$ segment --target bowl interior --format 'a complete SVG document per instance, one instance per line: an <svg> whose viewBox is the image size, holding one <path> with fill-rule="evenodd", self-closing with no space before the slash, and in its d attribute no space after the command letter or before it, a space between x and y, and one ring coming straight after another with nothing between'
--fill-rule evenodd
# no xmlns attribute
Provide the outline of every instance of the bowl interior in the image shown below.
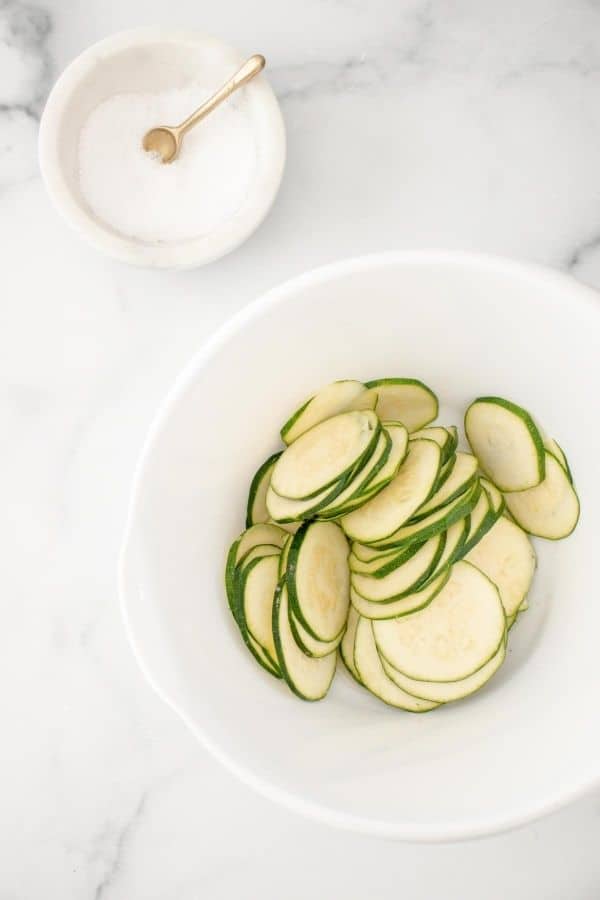
<svg viewBox="0 0 600 900"><path fill-rule="evenodd" d="M171 245L143 240L122 234L97 217L89 207L81 193L78 171L79 136L87 118L96 106L117 93L151 93L180 88L200 78L216 88L228 78L244 60L238 51L212 37L185 32L171 32L159 29L141 29L116 35L89 48L67 68L55 86L44 112L40 140L40 159L47 185L57 205L70 221L116 255L118 244L128 247L130 256L138 252L143 263L153 262L161 252L165 257L178 255ZM234 218L223 226L222 244L239 243L236 236L238 230L245 231L244 236L253 229L246 223L255 218L257 224L269 208L280 181L285 153L285 141L281 116L276 99L266 79L260 76L242 89L237 102L242 102L251 121L258 147L257 169L245 202ZM220 239L213 234L177 242L185 248L174 264L185 263L186 245L196 257L222 255L214 250ZM198 106L206 98L199 95ZM149 248L153 255L143 254Z"/></svg>
<svg viewBox="0 0 600 900"><path fill-rule="evenodd" d="M445 839L493 831L525 820L560 803L599 776L600 716L588 692L597 679L600 610L594 585L596 533L600 532L598 470L600 442L594 389L600 374L600 322L594 294L563 276L529 267L465 256L414 254L377 257L325 268L279 289L240 316L192 363L172 393L154 427L138 472L123 568L124 609L138 657L156 687L214 752L243 778L277 799L334 823L377 833L419 839ZM278 447L277 429L297 403L322 384L337 378L367 379L387 375L410 375L425 380L442 399L441 422L461 424L465 407L477 394L502 394L528 407L567 450L583 504L579 528L569 540L558 543L536 541L539 563L528 610L511 632L508 661L488 686L475 697L419 717L385 707L355 684L341 666L328 699L318 704L303 703L257 667L244 648L229 614L223 590L223 564L228 545L242 528L248 482L261 461Z"/></svg>

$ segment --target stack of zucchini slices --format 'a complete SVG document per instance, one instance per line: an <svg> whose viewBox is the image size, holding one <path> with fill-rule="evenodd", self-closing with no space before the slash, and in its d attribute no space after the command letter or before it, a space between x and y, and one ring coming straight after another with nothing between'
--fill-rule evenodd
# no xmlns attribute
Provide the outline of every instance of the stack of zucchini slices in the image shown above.
<svg viewBox="0 0 600 900"><path fill-rule="evenodd" d="M457 427L429 424L438 416L438 399L426 385L414 379L390 378L370 382L340 381L329 385L300 406L280 430L285 449L271 456L254 475L248 497L246 531L231 545L226 564L226 587L230 608L247 647L264 669L285 681L294 693L306 700L322 699L333 681L338 653L354 678L383 702L413 712L427 711L478 691L498 670L505 659L508 631L526 604L537 561L528 534L554 539L570 535L578 520L579 504L565 454L524 409L498 397L479 398L468 407L464 428L472 452L459 451Z"/></svg>

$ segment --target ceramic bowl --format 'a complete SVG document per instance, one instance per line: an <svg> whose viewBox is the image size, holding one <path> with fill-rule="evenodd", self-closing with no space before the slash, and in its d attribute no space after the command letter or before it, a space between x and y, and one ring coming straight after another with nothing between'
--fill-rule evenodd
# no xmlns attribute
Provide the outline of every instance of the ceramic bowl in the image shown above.
<svg viewBox="0 0 600 900"><path fill-rule="evenodd" d="M122 560L121 591L127 629L138 661L157 692L177 711L205 747L248 784L281 803L333 825L384 836L424 841L464 839L509 828L552 810L600 781L600 711L595 696L599 667L600 605L596 583L597 541L600 530L600 427L597 411L597 386L600 382L600 307L596 294L563 274L529 265L470 255L417 252L367 257L321 268L275 289L234 318L191 361L164 402L151 429L137 468ZM582 507L579 529L564 542L535 541L539 560L528 609L511 632L507 662L485 689L468 699L419 716L387 707L355 684L341 665L329 695L320 703L303 703L257 666L240 639L227 606L223 586L224 554L243 525L248 484L259 464L278 447L278 429L298 403L328 381L341 378L370 379L390 375L420 377L439 394L441 422L461 424L466 405L477 395L501 394L526 406L563 446L573 467Z"/></svg>
<svg viewBox="0 0 600 900"><path fill-rule="evenodd" d="M257 163L254 177L244 203L233 217L208 234L184 241L170 242L143 241L121 234L95 216L82 195L79 184L78 146L81 130L88 116L96 106L115 94L131 92L149 93L180 88L202 75L217 87L236 70L246 57L215 38L193 32L148 28L118 33L90 47L71 63L56 82L45 108L40 126L39 151L40 166L47 189L58 210L75 230L98 250L120 260L137 265L164 268L186 268L203 265L228 253L249 237L268 213L279 188L285 161L285 131L278 102L264 74L258 76L242 89L257 144Z"/></svg>

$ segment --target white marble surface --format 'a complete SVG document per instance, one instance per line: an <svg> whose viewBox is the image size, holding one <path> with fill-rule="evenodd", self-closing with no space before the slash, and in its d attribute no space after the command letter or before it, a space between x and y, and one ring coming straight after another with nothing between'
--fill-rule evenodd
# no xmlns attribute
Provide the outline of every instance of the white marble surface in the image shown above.
<svg viewBox="0 0 600 900"><path fill-rule="evenodd" d="M321 262L373 250L434 245L485 250L547 262L600 287L600 4L595 0L300 0L199 4L190 0L124 0L120 3L0 0L0 362L3 420L0 478L3 589L1 594L0 899L192 900L341 898L501 900L596 900L600 895L600 794L589 796L561 812L520 831L470 844L425 847L382 842L330 830L281 810L243 787L209 757L147 687L129 652L119 618L115 572L131 470L153 410L179 368L216 327L266 287ZM37 118L55 74L86 45L120 28L159 23L197 27L267 56L288 125L289 161L280 196L267 223L240 251L206 269L180 274L132 270L98 257L61 223L45 196L36 164Z"/></svg>

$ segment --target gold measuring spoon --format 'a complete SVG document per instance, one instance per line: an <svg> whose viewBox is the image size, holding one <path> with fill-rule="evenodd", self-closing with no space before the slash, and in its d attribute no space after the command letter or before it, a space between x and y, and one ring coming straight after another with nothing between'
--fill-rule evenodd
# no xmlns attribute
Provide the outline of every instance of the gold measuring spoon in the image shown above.
<svg viewBox="0 0 600 900"><path fill-rule="evenodd" d="M264 68L266 61L262 55L252 55L230 79L194 112L180 124L176 126L161 125L151 129L145 135L142 142L144 150L158 154L162 163L171 163L179 154L183 138L186 133L233 93L253 78Z"/></svg>

